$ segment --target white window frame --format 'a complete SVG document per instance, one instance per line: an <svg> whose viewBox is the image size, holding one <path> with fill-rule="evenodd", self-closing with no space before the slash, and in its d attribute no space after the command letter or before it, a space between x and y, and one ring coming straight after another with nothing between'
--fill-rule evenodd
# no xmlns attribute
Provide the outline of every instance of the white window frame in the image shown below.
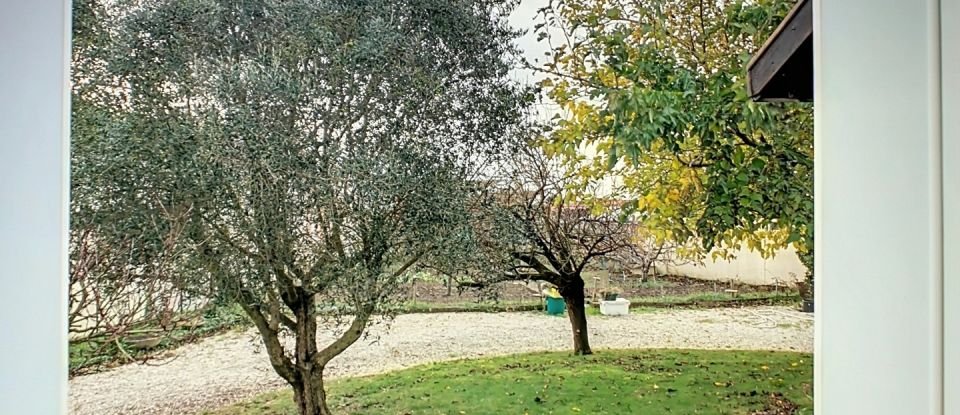
<svg viewBox="0 0 960 415"><path fill-rule="evenodd" d="M960 137L960 0L814 0L816 155L816 254L815 399L817 414L960 414L960 303ZM69 178L69 0L0 0L0 293L0 413L62 414L67 412L66 350L67 222Z"/></svg>
<svg viewBox="0 0 960 415"><path fill-rule="evenodd" d="M958 414L957 403L944 413L944 322L956 326L956 257L949 264L944 262L944 241L956 252L956 217L945 230L943 211L957 208L957 128L943 121L957 118L956 81L941 83L941 71L949 70L950 60L941 65L941 54L950 59L956 72L956 34L957 0L816 0L814 4L816 272L815 371L815 408L817 414ZM949 307L945 316L944 265L950 277ZM941 34L941 6L955 18L945 20ZM946 368L947 376L955 383L956 371ZM946 344L956 354L956 341ZM945 177L944 168L952 170L952 177ZM954 186L945 199L945 187ZM942 152L945 145L953 154Z"/></svg>
<svg viewBox="0 0 960 415"><path fill-rule="evenodd" d="M0 414L63 414L67 412L67 237L69 173L69 122L70 0L0 0Z"/></svg>

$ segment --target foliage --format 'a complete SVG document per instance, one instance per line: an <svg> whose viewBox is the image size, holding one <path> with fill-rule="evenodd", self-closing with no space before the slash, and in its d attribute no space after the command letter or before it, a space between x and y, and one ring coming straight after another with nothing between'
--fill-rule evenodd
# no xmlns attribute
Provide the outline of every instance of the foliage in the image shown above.
<svg viewBox="0 0 960 415"><path fill-rule="evenodd" d="M616 208L619 201L598 193L597 189L570 189L576 175L544 155L537 148L528 148L517 153L511 161L507 181L497 193L497 205L508 217L519 236L503 251L509 252L515 263L505 272L510 276L521 278L526 274L559 286L565 285L564 278L582 274L592 262L600 258L620 254L625 258L635 253L636 224L618 214Z"/></svg>
<svg viewBox="0 0 960 415"><path fill-rule="evenodd" d="M75 0L73 6L72 110L71 123L71 214L69 240L70 261L68 319L71 339L92 338L99 346L90 350L94 361L133 328L145 324L165 325L174 313L197 306L196 293L186 287L185 280L190 274L189 268L180 267L184 253L182 242L182 222L165 202L172 190L151 184L152 179L171 175L141 161L151 144L128 145L124 137L132 127L118 112L119 104L113 81L107 69L112 52L110 46L114 34L109 30L107 5L96 0Z"/></svg>
<svg viewBox="0 0 960 415"><path fill-rule="evenodd" d="M813 209L812 111L810 105L786 103L758 104L747 97L745 63L776 26L794 2L781 0L703 2L698 0L647 1L607 0L558 0L541 10L538 32L552 43L552 53L539 69L548 76L539 85L563 110L549 135L549 152L566 155L588 181L612 174L622 178L623 191L633 198L633 208L642 215L644 224L661 240L700 241L704 249L719 248L718 255L728 255L727 248L736 248L741 243L766 255L791 243L812 271ZM595 156L583 156L583 148L593 149Z"/></svg>
<svg viewBox="0 0 960 415"><path fill-rule="evenodd" d="M459 361L427 365L376 376L341 380L332 385L332 403L345 413L367 414L434 413L457 414L536 414L559 413L609 414L640 413L646 414L751 413L773 409L784 399L796 405L796 412L768 412L806 414L812 413L812 355L782 352L702 351L669 350L649 351L610 351L599 355L583 357L560 353L540 353L476 360ZM240 415L255 414L282 415L295 413L287 392L270 392L253 400L214 411L210 415Z"/></svg>
<svg viewBox="0 0 960 415"><path fill-rule="evenodd" d="M185 286L215 295L219 302L238 303L257 326L274 370L294 388L299 411L306 414L327 413L322 374L327 363L361 337L373 314L389 314L402 295L398 288L422 260L443 261L446 250L471 235L467 222L472 180L506 150L529 96L506 78L515 33L504 24L513 2L487 0L390 2L381 0L296 1L260 0L237 2L215 0L163 1L126 0L110 4L100 16L110 50L90 68L100 99L91 113L100 120L90 138L94 146L116 145L124 158L103 163L122 172L113 186L117 193L90 195L94 207L133 198L135 213L119 217L136 228L157 222L166 231L177 229L177 246L187 253L174 262L188 276ZM331 318L344 323L332 344L317 344L317 318ZM285 332L297 339L292 348L280 340ZM84 156L100 151L76 151Z"/></svg>

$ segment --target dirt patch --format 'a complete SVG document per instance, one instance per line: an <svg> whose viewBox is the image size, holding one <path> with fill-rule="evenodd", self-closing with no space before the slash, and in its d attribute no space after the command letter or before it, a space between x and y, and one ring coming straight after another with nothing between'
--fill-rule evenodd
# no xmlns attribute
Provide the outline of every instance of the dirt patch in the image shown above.
<svg viewBox="0 0 960 415"><path fill-rule="evenodd" d="M773 393L769 395L768 394L766 406L763 410L753 412L751 415L795 415L799 407L794 403L787 399L780 393Z"/></svg>

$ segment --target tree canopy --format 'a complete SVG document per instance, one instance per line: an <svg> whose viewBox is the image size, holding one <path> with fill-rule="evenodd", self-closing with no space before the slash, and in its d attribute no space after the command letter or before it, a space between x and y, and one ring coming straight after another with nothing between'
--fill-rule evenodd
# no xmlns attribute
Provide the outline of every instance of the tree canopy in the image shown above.
<svg viewBox="0 0 960 415"><path fill-rule="evenodd" d="M552 52L545 63L533 65L548 76L539 84L549 99L560 105L562 112L556 118L546 149L553 154L565 155L589 180L614 175L622 178L623 190L633 198L632 207L644 217L644 223L661 238L697 242L705 249L719 248L718 256L742 243L766 255L789 244L795 246L808 269L812 273L813 225L813 173L812 106L792 103L760 104L751 101L746 88L746 63L793 4L785 0L737 1L557 0L540 11L539 37L552 43ZM597 157L584 156L584 147L596 151Z"/></svg>
<svg viewBox="0 0 960 415"><path fill-rule="evenodd" d="M274 370L294 388L298 409L305 414L327 414L322 376L325 364L360 338L375 315L389 314L409 271L425 260L439 261L454 242L470 236L469 215L473 180L507 151L516 135L510 131L522 121L530 94L507 79L515 33L504 22L514 2L484 0L395 2L379 0L121 1L103 8L109 51L89 66L91 83L99 93L90 110L102 123L78 119L74 131L96 125L99 130L89 138L99 144L115 142L126 159L107 175L92 176L91 188L109 185L123 190L121 195L96 195L98 209L124 197L147 197L170 216L145 213L130 228L142 227L152 219L183 230L182 246L190 252L180 266L197 270L190 287L212 287L214 296L239 303L258 327ZM344 321L331 344L317 344L318 318ZM297 339L292 347L281 340L285 331ZM77 157L85 157L86 147L76 147ZM78 170L91 166L81 159Z"/></svg>

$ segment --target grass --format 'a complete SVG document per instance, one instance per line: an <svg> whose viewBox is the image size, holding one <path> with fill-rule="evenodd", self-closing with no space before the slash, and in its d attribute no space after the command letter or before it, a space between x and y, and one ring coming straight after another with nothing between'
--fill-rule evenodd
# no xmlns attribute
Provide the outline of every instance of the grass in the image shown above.
<svg viewBox="0 0 960 415"><path fill-rule="evenodd" d="M791 293L755 292L741 293L736 298L727 293L718 293L709 292L678 296L636 297L630 298L631 304L630 313L648 313L660 308L685 307L715 307L764 304L775 305L788 305L799 303L799 297ZM400 314L415 313L451 312L499 312L522 311L539 311L543 309L543 303L538 299L527 300L499 301L500 302L486 301L482 302L470 301L447 303L434 303L411 301L402 304L398 310ZM598 309L591 306L588 310L588 315L600 315Z"/></svg>
<svg viewBox="0 0 960 415"><path fill-rule="evenodd" d="M451 303L433 303L413 301L408 301L401 305L398 311L402 314L415 313L450 312L496 312L540 310L543 306L542 302L538 299L530 299L532 300L501 301L497 302L487 301L481 302L471 301L467 301Z"/></svg>
<svg viewBox="0 0 960 415"><path fill-rule="evenodd" d="M678 284L674 282L666 280L659 280L655 279L648 279L641 281L638 287L639 288L653 289L660 288L670 288L678 286Z"/></svg>
<svg viewBox="0 0 960 415"><path fill-rule="evenodd" d="M763 302L771 304L790 304L799 303L800 299L796 294L765 292L752 292L742 293L735 297L727 293L716 293L709 292L680 296L663 296L630 298L632 308L635 305L644 305L654 307L687 306L721 306L727 303L733 304L742 303Z"/></svg>
<svg viewBox="0 0 960 415"><path fill-rule="evenodd" d="M812 414L812 360L809 354L775 352L656 350L603 350L592 356L572 356L567 353L539 353L475 360L466 360L426 365L376 376L343 379L329 383L330 407L338 414L614 414L641 413L647 415L670 414L721 414L746 415L767 409L783 408L783 401L798 414ZM264 394L252 400L208 413L208 415L280 415L295 414L291 393L284 390Z"/></svg>
<svg viewBox="0 0 960 415"><path fill-rule="evenodd" d="M762 292L751 292L741 294L735 297L725 293L699 293L682 296L636 297L629 298L630 302L630 313L649 313L668 308L701 308L730 307L750 305L793 305L798 304L800 300L798 296L793 294ZM601 315L598 307L587 307L587 315Z"/></svg>

